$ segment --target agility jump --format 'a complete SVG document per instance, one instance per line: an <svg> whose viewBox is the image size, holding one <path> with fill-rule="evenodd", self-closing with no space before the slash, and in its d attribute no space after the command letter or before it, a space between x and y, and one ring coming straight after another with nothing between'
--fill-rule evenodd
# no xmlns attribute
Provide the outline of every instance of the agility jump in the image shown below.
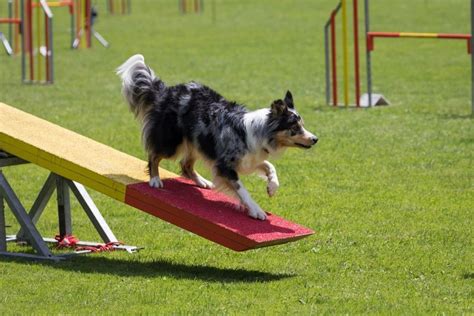
<svg viewBox="0 0 474 316"><path fill-rule="evenodd" d="M472 52L474 48L472 37L474 33L474 0L471 0L471 34L431 33L403 32L374 32L370 30L370 15L369 0L364 0L364 12L366 44L366 62L367 84L367 94L361 97L360 92L360 84L358 30L358 0L353 0L353 28L354 34L355 100L355 104L358 108L364 102L363 106L372 106L377 102L372 91L372 69L371 54L374 49L374 38L411 38L434 39L466 40L467 45L467 51L471 56L472 78L471 82L472 98L472 113L474 113L474 56ZM340 10L342 13L341 21L342 25L343 59L343 78L344 104L347 108L349 104L349 67L347 25L347 0L341 0L334 10L331 12L330 17L324 27L325 43L325 65L326 87L326 100L327 104L331 104L331 95L333 107L338 105L337 53L336 36L336 17Z"/></svg>
<svg viewBox="0 0 474 316"><path fill-rule="evenodd" d="M337 107L338 103L337 55L336 34L336 18L340 10L342 14L341 20L342 24L343 50L343 76L344 106L349 106L349 50L348 46L349 42L348 37L348 15L347 0L341 0L334 10L331 12L330 17L324 27L325 43L325 55L326 77L326 101L329 105L330 101L331 90L330 81L332 84L332 91L333 105ZM358 8L358 0L353 0L353 21L354 51L355 85L355 103L358 108L360 105L360 62L359 51ZM331 55L329 52L329 47L331 47ZM329 31L331 36L329 41ZM330 61L330 54L331 56L331 64Z"/></svg>
<svg viewBox="0 0 474 316"><path fill-rule="evenodd" d="M66 195L69 187L78 199L106 244L118 241L103 219L82 185L102 193L121 202L153 215L214 242L236 251L242 251L294 241L313 234L312 230L290 222L269 213L266 221L258 221L250 218L243 212L239 212L239 202L219 192L199 188L186 179L168 171L161 169L160 174L166 183L165 189L157 190L148 186L148 177L145 173L147 163L143 161L73 132L7 105L0 103L0 150L8 154L0 163L0 255L26 255L6 252L6 242L27 239L37 252L33 257L57 260L62 257L53 256L44 242L49 240L40 236L35 226L36 222L54 187ZM19 163L32 163L49 170L51 174L40 193L30 214L26 212L2 172L1 168L14 165ZM22 227L22 233L7 237L1 224L4 219L2 204L4 198ZM69 201L62 199L57 201L60 220L60 238L72 233L70 221ZM122 249L131 251L137 248L132 246L122 246ZM59 184L53 181L64 181Z"/></svg>
<svg viewBox="0 0 474 316"><path fill-rule="evenodd" d="M11 55L19 53L21 47L22 83L54 83L53 58L53 39L52 24L53 15L46 1L42 0L37 0L34 4L32 0L17 0L8 2L8 10L9 14L8 18L0 18L0 24L9 24L9 34L8 41L0 31L0 37L7 53Z"/></svg>

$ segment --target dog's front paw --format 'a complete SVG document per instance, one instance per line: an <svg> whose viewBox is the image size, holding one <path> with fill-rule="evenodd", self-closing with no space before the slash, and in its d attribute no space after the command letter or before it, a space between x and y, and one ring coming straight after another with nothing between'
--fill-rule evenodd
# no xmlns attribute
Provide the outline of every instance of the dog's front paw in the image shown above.
<svg viewBox="0 0 474 316"><path fill-rule="evenodd" d="M253 205L250 207L248 207L248 215L253 218L256 219L262 220L266 220L267 215L266 214L258 205Z"/></svg>
<svg viewBox="0 0 474 316"><path fill-rule="evenodd" d="M159 177L157 176L153 177L152 177L149 182L149 186L153 188L163 188L163 183Z"/></svg>
<svg viewBox="0 0 474 316"><path fill-rule="evenodd" d="M267 192L270 197L274 196L274 195L279 187L279 183L278 180L272 180L267 183Z"/></svg>
<svg viewBox="0 0 474 316"><path fill-rule="evenodd" d="M195 182L200 187L206 189L213 189L215 188L214 184L210 181L200 176L198 176Z"/></svg>

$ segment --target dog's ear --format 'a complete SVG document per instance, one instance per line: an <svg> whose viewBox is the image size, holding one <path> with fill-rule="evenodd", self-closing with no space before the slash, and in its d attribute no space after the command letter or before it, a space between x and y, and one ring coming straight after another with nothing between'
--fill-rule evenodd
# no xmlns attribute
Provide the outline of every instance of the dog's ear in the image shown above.
<svg viewBox="0 0 474 316"><path fill-rule="evenodd" d="M293 97L292 96L291 92L288 90L286 93L284 100L284 101L288 107L288 108L293 109L294 109Z"/></svg>
<svg viewBox="0 0 474 316"><path fill-rule="evenodd" d="M271 110L273 115L278 116L282 115L286 110L287 112L287 106L284 101L283 102L280 98L279 100L274 100L271 106Z"/></svg>

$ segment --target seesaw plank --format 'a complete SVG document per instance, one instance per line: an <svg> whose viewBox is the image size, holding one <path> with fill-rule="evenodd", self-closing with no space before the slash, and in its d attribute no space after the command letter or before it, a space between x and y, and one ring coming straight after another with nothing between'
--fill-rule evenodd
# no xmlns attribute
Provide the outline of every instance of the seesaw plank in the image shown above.
<svg viewBox="0 0 474 316"><path fill-rule="evenodd" d="M0 103L0 144L3 144L3 149L15 155L27 154L30 160L37 160L34 162L45 168L49 168L52 164L57 167L53 171L66 177L72 173L83 176L90 180L88 186L104 193L99 187L107 187L122 193L120 196L112 196L120 201L124 201L125 187L128 184L146 181L148 177L145 172L146 168L146 162L126 154L69 130L4 104ZM161 172L162 178L171 177L176 177L176 175L162 168ZM84 180L76 178L70 179L77 181Z"/></svg>
<svg viewBox="0 0 474 316"><path fill-rule="evenodd" d="M0 149L45 168L64 177L81 183L91 188L210 240L234 250L240 251L293 241L314 233L313 231L268 213L268 221L253 220L240 210L237 201L221 193L196 187L187 180L161 168L160 173L165 182L165 188L159 190L150 188L147 183L148 177L145 173L146 162L126 154L59 126L4 104L0 102Z"/></svg>
<svg viewBox="0 0 474 316"><path fill-rule="evenodd" d="M123 190L119 191L113 188L111 188L99 182L93 180L81 174L76 173L69 170L59 165L54 164L49 161L42 159L41 157L35 156L29 153L18 149L0 141L0 149L1 149L25 160L35 164L51 171L68 179L73 180L115 199L121 202L125 201L125 194Z"/></svg>

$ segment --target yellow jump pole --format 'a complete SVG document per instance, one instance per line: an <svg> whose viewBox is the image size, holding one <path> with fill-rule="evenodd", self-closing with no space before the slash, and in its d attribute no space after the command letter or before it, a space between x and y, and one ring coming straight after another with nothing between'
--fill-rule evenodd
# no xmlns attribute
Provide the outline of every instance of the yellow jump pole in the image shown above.
<svg viewBox="0 0 474 316"><path fill-rule="evenodd" d="M349 70L348 47L347 24L347 0L341 0L342 17L343 49L343 59L344 91L344 105L347 107L349 103Z"/></svg>

